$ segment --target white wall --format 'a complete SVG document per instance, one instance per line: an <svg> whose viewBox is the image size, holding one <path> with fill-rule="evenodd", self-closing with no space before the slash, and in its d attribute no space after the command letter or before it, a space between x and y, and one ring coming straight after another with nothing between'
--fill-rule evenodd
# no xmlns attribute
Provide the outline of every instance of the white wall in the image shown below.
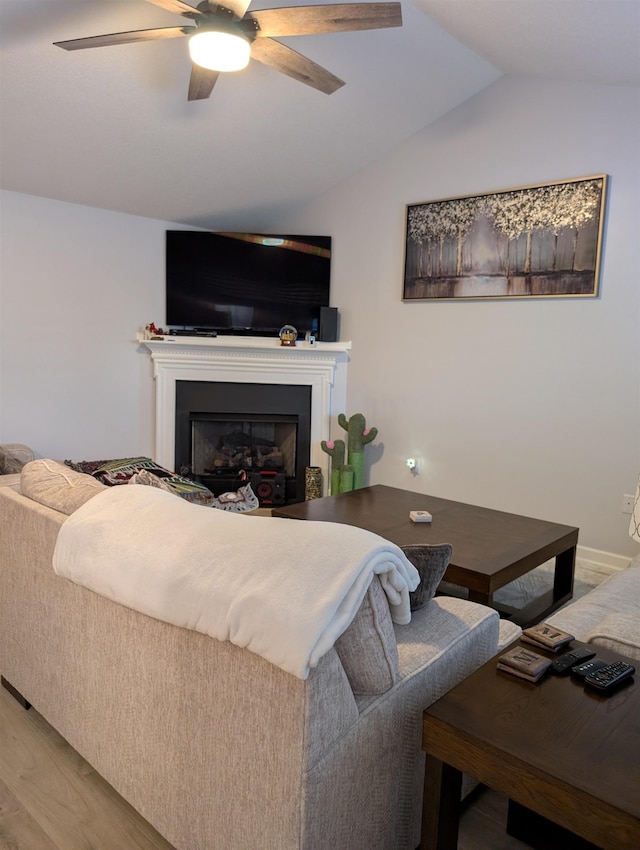
<svg viewBox="0 0 640 850"><path fill-rule="evenodd" d="M404 144L391 155L325 195L290 221L274 223L301 232L326 232L334 235L334 302L341 310L342 338L353 340L346 414L362 411L381 434L367 449L371 483L385 483L579 526L581 545L626 556L638 550L627 535L628 517L620 512L623 493L633 493L640 466L640 317L638 227L640 221L639 106L637 90L513 80L502 80ZM164 321L164 231L170 224L6 192L0 194L0 440L31 443L39 455L80 459L153 453L153 381L149 356L134 343L136 330L151 321ZM597 299L401 303L405 204L607 172L611 179L601 296ZM419 459L420 473L414 480L404 463L411 454Z"/></svg>
<svg viewBox="0 0 640 850"><path fill-rule="evenodd" d="M380 431L377 441L367 447L371 483L382 483L579 526L581 545L625 556L638 549L628 536L629 517L621 513L622 494L633 493L640 466L640 302L638 237L640 232L640 123L638 90L504 78L398 148L395 152L326 194L281 227L296 226L299 232L321 232L333 235L333 303L340 308L342 338L353 340L347 413L362 412ZM601 173L611 175L601 294L597 299L401 303L405 204ZM408 455L418 457L420 473L414 479L404 463Z"/></svg>
<svg viewBox="0 0 640 850"><path fill-rule="evenodd" d="M0 442L26 442L42 457L89 459L152 454L154 389L149 354L135 344L135 332L151 321L161 324L164 316L164 247L166 223L4 191L1 195L0 292Z"/></svg>

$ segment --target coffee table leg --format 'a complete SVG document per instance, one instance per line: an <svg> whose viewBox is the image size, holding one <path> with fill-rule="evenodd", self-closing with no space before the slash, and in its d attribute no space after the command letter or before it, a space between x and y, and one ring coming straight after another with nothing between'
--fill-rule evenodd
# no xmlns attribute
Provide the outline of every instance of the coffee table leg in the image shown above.
<svg viewBox="0 0 640 850"><path fill-rule="evenodd" d="M553 594L553 601L555 605L562 601L570 599L573 593L576 553L576 548L573 547L557 555L555 564Z"/></svg>
<svg viewBox="0 0 640 850"><path fill-rule="evenodd" d="M460 771L434 757L427 755L426 757L420 850L456 850L458 841L458 833L462 776Z"/></svg>
<svg viewBox="0 0 640 850"><path fill-rule="evenodd" d="M489 607L494 607L493 602L493 593L485 593L469 589L468 594L468 600L477 603L482 604Z"/></svg>

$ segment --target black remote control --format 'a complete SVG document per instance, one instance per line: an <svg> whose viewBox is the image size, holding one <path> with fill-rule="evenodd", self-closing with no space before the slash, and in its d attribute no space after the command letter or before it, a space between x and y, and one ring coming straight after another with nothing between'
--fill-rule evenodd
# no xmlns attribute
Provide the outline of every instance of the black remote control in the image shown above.
<svg viewBox="0 0 640 850"><path fill-rule="evenodd" d="M571 668L570 671L571 675L581 679L583 679L589 674L606 666L608 666L609 662L596 659L592 659Z"/></svg>
<svg viewBox="0 0 640 850"><path fill-rule="evenodd" d="M596 652L585 647L581 647L564 654L555 659L552 663L551 670L558 675L566 675L570 672L572 667L580 663L587 661L595 656Z"/></svg>
<svg viewBox="0 0 640 850"><path fill-rule="evenodd" d="M600 690L607 690L614 687L635 673L635 667L623 661L618 661L607 665L591 673L585 677L585 683Z"/></svg>

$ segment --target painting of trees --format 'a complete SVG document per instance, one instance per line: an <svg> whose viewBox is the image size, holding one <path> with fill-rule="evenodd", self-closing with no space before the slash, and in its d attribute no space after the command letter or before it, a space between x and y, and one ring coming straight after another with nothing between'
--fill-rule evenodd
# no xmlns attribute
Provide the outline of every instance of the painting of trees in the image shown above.
<svg viewBox="0 0 640 850"><path fill-rule="evenodd" d="M505 297L514 296L544 297L577 295L594 296L598 294L598 281L606 189L606 174L592 177L492 193L417 204L408 206L405 255L404 299Z"/></svg>

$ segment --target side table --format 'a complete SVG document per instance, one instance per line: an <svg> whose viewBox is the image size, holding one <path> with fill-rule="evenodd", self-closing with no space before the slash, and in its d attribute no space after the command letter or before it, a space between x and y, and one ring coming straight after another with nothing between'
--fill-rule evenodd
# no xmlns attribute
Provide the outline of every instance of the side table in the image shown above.
<svg viewBox="0 0 640 850"><path fill-rule="evenodd" d="M461 777L462 771L503 794L520 805L606 850L639 850L640 841L640 687L634 677L610 695L601 695L570 676L555 676L549 672L536 685L498 671L494 658L423 712L423 747L426 757L421 848L425 850L454 850L457 846ZM609 662L621 657L598 647L598 657ZM582 644L574 640L571 650Z"/></svg>

